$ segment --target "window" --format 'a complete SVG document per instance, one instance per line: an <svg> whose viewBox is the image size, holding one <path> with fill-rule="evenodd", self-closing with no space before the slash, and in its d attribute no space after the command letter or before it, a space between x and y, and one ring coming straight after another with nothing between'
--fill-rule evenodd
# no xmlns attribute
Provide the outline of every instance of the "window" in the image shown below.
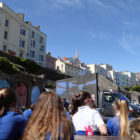
<svg viewBox="0 0 140 140"><path fill-rule="evenodd" d="M6 18L5 22L5 26L8 27L9 26L9 22Z"/></svg>
<svg viewBox="0 0 140 140"><path fill-rule="evenodd" d="M111 95L109 94L104 94L104 100L107 102L112 102L113 100Z"/></svg>
<svg viewBox="0 0 140 140"><path fill-rule="evenodd" d="M40 37L40 43L43 43L43 37Z"/></svg>
<svg viewBox="0 0 140 140"><path fill-rule="evenodd" d="M39 55L39 61L43 62L43 55Z"/></svg>
<svg viewBox="0 0 140 140"><path fill-rule="evenodd" d="M42 45L40 45L40 51L44 51L44 46Z"/></svg>
<svg viewBox="0 0 140 140"><path fill-rule="evenodd" d="M35 36L35 34L33 30L31 36L33 39Z"/></svg>
<svg viewBox="0 0 140 140"><path fill-rule="evenodd" d="M35 47L36 43L34 40L31 40L30 45L34 47Z"/></svg>
<svg viewBox="0 0 140 140"><path fill-rule="evenodd" d="M4 31L4 39L6 39L7 41L8 37L8 32L6 31Z"/></svg>
<svg viewBox="0 0 140 140"><path fill-rule="evenodd" d="M23 57L23 53L20 52L19 57Z"/></svg>
<svg viewBox="0 0 140 140"><path fill-rule="evenodd" d="M5 44L3 47L3 51L6 51L7 50L7 46Z"/></svg>
<svg viewBox="0 0 140 140"><path fill-rule="evenodd" d="M20 30L20 34L24 36L26 35L26 30L22 28Z"/></svg>
<svg viewBox="0 0 140 140"><path fill-rule="evenodd" d="M23 47L24 49L25 45L25 41L20 39L19 42L19 47Z"/></svg>
<svg viewBox="0 0 140 140"><path fill-rule="evenodd" d="M30 51L30 56L31 58L35 58L35 52L34 51Z"/></svg>

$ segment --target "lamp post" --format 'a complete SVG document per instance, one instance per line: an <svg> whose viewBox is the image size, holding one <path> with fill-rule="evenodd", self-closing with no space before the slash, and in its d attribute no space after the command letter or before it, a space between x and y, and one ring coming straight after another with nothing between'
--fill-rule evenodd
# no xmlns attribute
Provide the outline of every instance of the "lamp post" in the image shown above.
<svg viewBox="0 0 140 140"><path fill-rule="evenodd" d="M98 71L96 69L96 95L97 99L96 97L97 101L97 109L99 107L98 104L99 106L98 93Z"/></svg>

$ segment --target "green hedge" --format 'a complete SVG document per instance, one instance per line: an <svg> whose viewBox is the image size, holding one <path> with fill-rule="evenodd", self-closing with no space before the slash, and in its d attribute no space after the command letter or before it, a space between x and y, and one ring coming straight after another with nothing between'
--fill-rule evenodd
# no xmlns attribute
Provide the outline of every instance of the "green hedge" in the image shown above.
<svg viewBox="0 0 140 140"><path fill-rule="evenodd" d="M17 67L17 66L13 64L5 57L0 57L0 70L3 72L10 74L12 74L20 72L20 71Z"/></svg>
<svg viewBox="0 0 140 140"><path fill-rule="evenodd" d="M25 68L28 72L33 73L37 73L41 67L40 68L40 64L39 66L35 61L27 59L25 59L17 57L17 63Z"/></svg>
<svg viewBox="0 0 140 140"><path fill-rule="evenodd" d="M56 85L52 83L46 83L45 88L55 89L56 87Z"/></svg>

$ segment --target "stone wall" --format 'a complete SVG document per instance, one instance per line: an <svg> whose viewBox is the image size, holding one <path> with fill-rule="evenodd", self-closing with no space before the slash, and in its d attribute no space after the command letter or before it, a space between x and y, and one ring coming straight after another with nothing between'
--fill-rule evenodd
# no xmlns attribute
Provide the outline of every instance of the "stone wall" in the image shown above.
<svg viewBox="0 0 140 140"><path fill-rule="evenodd" d="M30 100L31 98L31 91L33 86L37 85L40 89L41 92L43 90L43 86L45 85L46 80L42 78L37 77L32 75L21 73L23 74L14 74L10 75L5 73L0 72L0 78L4 79L8 81L11 87L11 88L15 89L18 84L22 82L23 83L26 85L27 89L27 94L28 92L27 99L27 106L29 106L31 102Z"/></svg>
<svg viewBox="0 0 140 140"><path fill-rule="evenodd" d="M118 86L111 81L101 75L98 76L98 81L99 91L105 90L109 91L111 88L113 92L114 91L118 92Z"/></svg>

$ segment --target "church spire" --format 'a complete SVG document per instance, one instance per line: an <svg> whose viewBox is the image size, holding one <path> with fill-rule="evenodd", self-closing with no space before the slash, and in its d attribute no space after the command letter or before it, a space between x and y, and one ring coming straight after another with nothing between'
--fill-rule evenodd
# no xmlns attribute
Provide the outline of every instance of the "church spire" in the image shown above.
<svg viewBox="0 0 140 140"><path fill-rule="evenodd" d="M75 59L79 59L78 54L77 47L76 49L76 55Z"/></svg>

